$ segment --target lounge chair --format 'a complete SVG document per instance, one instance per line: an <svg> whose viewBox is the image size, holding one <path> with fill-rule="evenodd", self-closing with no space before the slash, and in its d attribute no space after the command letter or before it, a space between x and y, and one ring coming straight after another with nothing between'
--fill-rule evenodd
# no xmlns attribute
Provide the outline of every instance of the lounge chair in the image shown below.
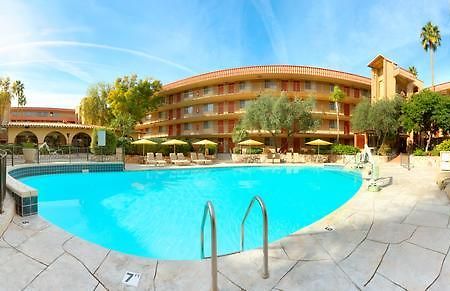
<svg viewBox="0 0 450 291"><path fill-rule="evenodd" d="M166 165L167 163L164 158L162 154L163 153L156 153L156 155L155 159L156 165Z"/></svg>
<svg viewBox="0 0 450 291"><path fill-rule="evenodd" d="M284 159L286 163L293 163L293 157L291 152L289 152L285 154L285 158Z"/></svg>
<svg viewBox="0 0 450 291"><path fill-rule="evenodd" d="M299 153L293 153L293 162L296 163L305 163L305 161L304 157L299 155Z"/></svg>
<svg viewBox="0 0 450 291"><path fill-rule="evenodd" d="M146 158L145 162L146 164L157 165L157 161L155 160L154 153L152 152L148 152Z"/></svg>
<svg viewBox="0 0 450 291"><path fill-rule="evenodd" d="M176 153L170 153L170 159L173 164L180 166L185 165L189 165L190 163L190 161L186 159L182 153L174 154Z"/></svg>
<svg viewBox="0 0 450 291"><path fill-rule="evenodd" d="M197 160L202 162L204 164L211 164L212 162L212 160L206 159L203 153L198 153L198 158Z"/></svg>

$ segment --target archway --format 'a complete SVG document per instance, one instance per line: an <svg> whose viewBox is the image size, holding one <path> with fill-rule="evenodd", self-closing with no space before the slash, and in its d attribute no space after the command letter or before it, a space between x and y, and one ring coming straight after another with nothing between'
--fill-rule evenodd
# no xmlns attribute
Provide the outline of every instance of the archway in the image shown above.
<svg viewBox="0 0 450 291"><path fill-rule="evenodd" d="M44 139L44 142L46 142L48 146L53 147L57 146L66 145L67 144L66 139L66 137L61 133L57 131L54 131L47 134Z"/></svg>
<svg viewBox="0 0 450 291"><path fill-rule="evenodd" d="M91 143L91 137L86 133L80 132L73 136L71 145L72 144L73 146L82 147L89 147Z"/></svg>
<svg viewBox="0 0 450 291"><path fill-rule="evenodd" d="M22 143L29 142L36 144L38 144L38 139L36 135L32 132L30 131L23 131L16 135L14 143L17 144L21 145Z"/></svg>

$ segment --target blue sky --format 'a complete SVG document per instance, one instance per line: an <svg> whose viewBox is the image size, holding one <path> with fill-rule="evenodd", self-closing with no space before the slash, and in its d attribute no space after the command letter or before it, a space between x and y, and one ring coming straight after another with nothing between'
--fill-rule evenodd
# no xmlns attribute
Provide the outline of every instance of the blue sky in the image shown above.
<svg viewBox="0 0 450 291"><path fill-rule="evenodd" d="M418 69L420 78L428 85L430 81L429 57L420 46L419 37L421 27L430 20L441 28L442 44L436 55L436 83L450 81L450 0L416 1L409 0L351 1L316 0L312 1L289 0L267 1L263 0L179 1L173 0L159 1L17 0L0 0L0 16L3 26L0 35L0 76L8 76L25 81L28 106L44 106L75 107L79 102L89 85L101 81L111 82L119 75L135 73L142 77L150 76L161 80L165 83L203 72L237 66L268 64L288 64L320 66L369 76L368 62L378 54L383 54L404 67L415 65Z"/></svg>

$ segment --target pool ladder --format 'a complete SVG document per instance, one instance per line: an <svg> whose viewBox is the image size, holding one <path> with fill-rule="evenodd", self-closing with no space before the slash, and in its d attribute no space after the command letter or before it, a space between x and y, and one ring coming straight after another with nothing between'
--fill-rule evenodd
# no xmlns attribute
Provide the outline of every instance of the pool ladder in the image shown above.
<svg viewBox="0 0 450 291"><path fill-rule="evenodd" d="M218 270L217 263L217 245L216 222L216 218L213 205L211 201L208 200L204 208L203 217L201 227L201 258L203 259L207 258L204 253L204 230L206 219L209 213L211 228L211 277L212 291L218 291L218 283L217 274ZM245 222L255 202L257 202L261 209L263 221L263 269L262 278L265 279L269 278L268 261L268 217L266 207L260 196L254 196L251 201L247 209L241 224L241 251L244 251L245 226Z"/></svg>

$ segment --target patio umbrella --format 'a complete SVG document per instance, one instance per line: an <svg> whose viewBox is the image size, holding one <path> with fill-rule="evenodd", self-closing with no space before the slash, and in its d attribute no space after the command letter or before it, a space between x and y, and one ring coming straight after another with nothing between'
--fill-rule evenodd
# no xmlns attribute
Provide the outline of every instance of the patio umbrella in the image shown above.
<svg viewBox="0 0 450 291"><path fill-rule="evenodd" d="M204 145L205 147L205 154L206 156L207 147L205 146L210 145L217 145L217 143L206 139L193 143L193 145Z"/></svg>
<svg viewBox="0 0 450 291"><path fill-rule="evenodd" d="M174 153L176 153L176 145L186 145L187 143L187 142L175 139L171 139L164 142L160 144L165 145L173 145L174 149Z"/></svg>
<svg viewBox="0 0 450 291"><path fill-rule="evenodd" d="M331 145L332 143L319 139L318 139L305 143L308 145L317 145L318 147L318 156L319 154L320 146L323 145Z"/></svg>
<svg viewBox="0 0 450 291"><path fill-rule="evenodd" d="M238 145L245 146L259 146L264 145L264 143L250 139L243 141L238 143Z"/></svg>
<svg viewBox="0 0 450 291"><path fill-rule="evenodd" d="M143 147L143 157L145 153L145 145L154 145L158 143L145 139L139 139L141 140L134 141L130 144L138 145L142 145Z"/></svg>

